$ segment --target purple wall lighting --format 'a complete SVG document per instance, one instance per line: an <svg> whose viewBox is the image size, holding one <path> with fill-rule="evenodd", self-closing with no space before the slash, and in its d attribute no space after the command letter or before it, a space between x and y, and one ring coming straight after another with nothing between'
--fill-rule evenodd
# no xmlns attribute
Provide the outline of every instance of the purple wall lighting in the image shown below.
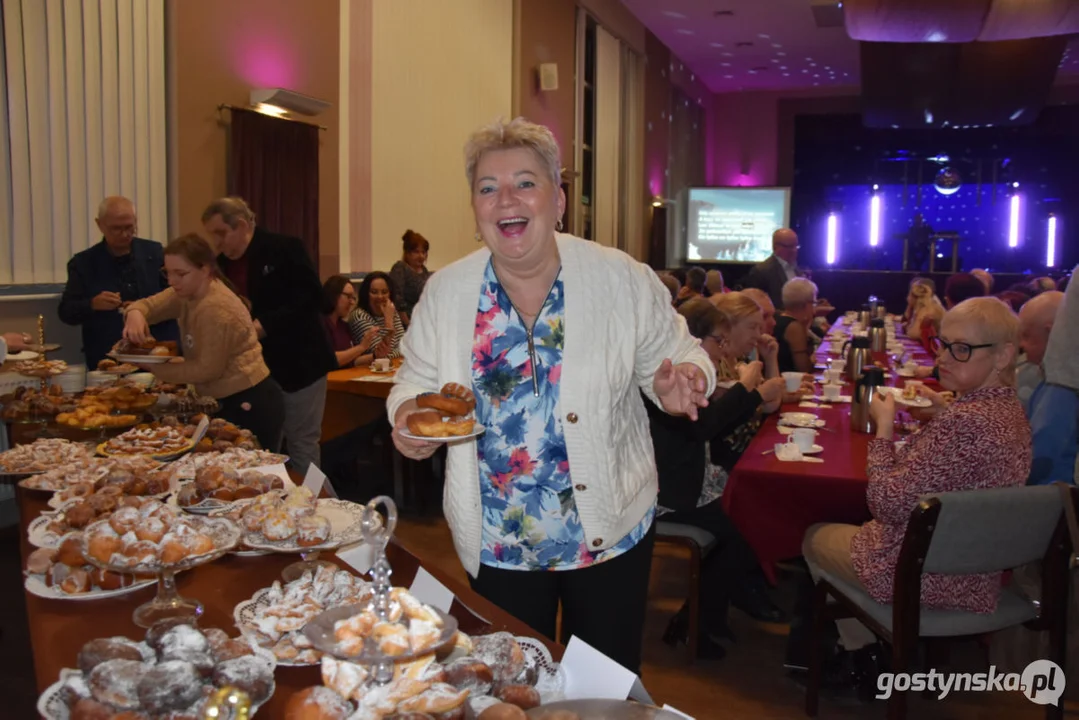
<svg viewBox="0 0 1079 720"><path fill-rule="evenodd" d="M1010 199L1009 225L1008 236L1008 244L1010 248L1017 248L1019 239L1020 213L1020 196L1018 192L1015 192Z"/></svg>
<svg viewBox="0 0 1079 720"><path fill-rule="evenodd" d="M830 265L836 262L837 237L838 233L838 218L836 212L832 212L828 214L827 223L827 231L826 262Z"/></svg>
<svg viewBox="0 0 1079 720"><path fill-rule="evenodd" d="M1050 213L1047 223L1047 236L1046 259L1046 266L1051 268L1056 266L1056 250L1057 224L1057 217Z"/></svg>
<svg viewBox="0 0 1079 720"><path fill-rule="evenodd" d="M874 185L874 193L870 201L870 218L869 243L871 247L877 247L879 243L880 233L881 197L876 191L879 190L879 186Z"/></svg>

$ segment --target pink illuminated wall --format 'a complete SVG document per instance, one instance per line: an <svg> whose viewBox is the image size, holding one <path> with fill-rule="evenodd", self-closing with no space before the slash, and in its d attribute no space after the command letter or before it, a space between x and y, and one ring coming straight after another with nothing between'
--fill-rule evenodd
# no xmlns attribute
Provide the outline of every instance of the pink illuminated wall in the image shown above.
<svg viewBox="0 0 1079 720"><path fill-rule="evenodd" d="M710 184L721 186L771 186L777 184L777 109L778 93L738 93L716 95L713 99L711 114L711 133L709 138L707 172Z"/></svg>

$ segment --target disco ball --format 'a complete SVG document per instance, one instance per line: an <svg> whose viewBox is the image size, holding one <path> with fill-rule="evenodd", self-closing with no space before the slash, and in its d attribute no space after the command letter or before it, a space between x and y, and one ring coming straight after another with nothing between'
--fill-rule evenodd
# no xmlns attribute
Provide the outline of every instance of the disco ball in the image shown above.
<svg viewBox="0 0 1079 720"><path fill-rule="evenodd" d="M946 196L951 195L959 190L962 183L961 178L958 172L952 168L946 167L938 172L934 180L935 189L941 194Z"/></svg>

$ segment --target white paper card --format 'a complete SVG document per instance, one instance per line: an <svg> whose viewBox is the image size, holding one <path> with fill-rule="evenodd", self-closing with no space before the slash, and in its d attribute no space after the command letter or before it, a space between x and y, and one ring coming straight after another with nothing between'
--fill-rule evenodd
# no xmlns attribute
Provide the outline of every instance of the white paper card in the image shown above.
<svg viewBox="0 0 1079 720"><path fill-rule="evenodd" d="M375 560L375 551L372 546L364 542L360 542L344 548L339 549L336 554L338 559L350 566L361 575L365 575L371 568Z"/></svg>
<svg viewBox="0 0 1079 720"><path fill-rule="evenodd" d="M310 464L306 473L303 486L311 491L317 499L327 478L325 474L318 468L314 464Z"/></svg>
<svg viewBox="0 0 1079 720"><path fill-rule="evenodd" d="M574 635L570 640L564 653L561 664L566 676L565 693L565 700L592 699L602 699L623 700L631 698L650 705L654 703L641 682L639 677Z"/></svg>
<svg viewBox="0 0 1079 720"><path fill-rule="evenodd" d="M663 710L688 719L689 720L695 720L693 717L686 714L667 704L664 704L662 708Z"/></svg>
<svg viewBox="0 0 1079 720"><path fill-rule="evenodd" d="M433 606L449 614L455 596L452 591L445 586L421 566L417 572L410 589L411 593L422 602Z"/></svg>

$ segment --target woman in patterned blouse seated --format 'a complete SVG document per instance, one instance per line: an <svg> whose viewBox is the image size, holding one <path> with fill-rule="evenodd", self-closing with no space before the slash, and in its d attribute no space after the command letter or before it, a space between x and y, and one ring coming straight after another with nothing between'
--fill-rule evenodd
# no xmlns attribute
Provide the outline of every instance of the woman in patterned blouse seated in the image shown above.
<svg viewBox="0 0 1079 720"><path fill-rule="evenodd" d="M616 250L558 232L565 207L558 145L549 129L520 119L497 122L476 132L466 146L466 165L480 249L434 274L426 286L403 344L404 360L387 403L396 447L410 459L429 457L439 445L402 436L420 393L437 392L447 383L459 383L475 392L475 420L487 430L476 438L449 444L443 507L458 554L477 591L547 637L554 638L560 604L562 641L577 636L632 671L639 671L658 488L647 415L641 394L667 412L696 418L715 385L713 364L671 306L670 294L651 269Z"/></svg>
<svg viewBox="0 0 1079 720"><path fill-rule="evenodd" d="M395 293L393 297L395 304L405 326L409 324L413 309L418 302L427 281L431 274L426 265L430 244L425 237L411 230L406 230L402 237L403 249L402 259L396 262L392 267L389 274L393 282Z"/></svg>
<svg viewBox="0 0 1079 720"><path fill-rule="evenodd" d="M1014 387L1018 339L1018 319L1011 309L995 298L974 298L958 304L945 315L939 336L937 357L943 387L958 396L950 405L932 391L922 390L933 402L937 414L920 432L910 437L905 450L897 450L893 442L895 408L893 396L875 398L869 410L877 426L876 437L869 445L867 503L874 519L860 527L840 524L813 525L806 533L802 551L814 577L820 568L846 581L863 586L878 603L891 603L895 569L909 518L920 497L926 494L1023 485L1029 475L1032 459L1032 441L1030 428ZM922 603L927 607L989 613L995 610L1001 584L1001 573L969 575L922 575ZM837 620L841 644L848 653L840 653L831 667L840 668L851 661L849 651L860 651L853 665L864 669L860 677L844 677L871 684L866 689L876 693L873 667L860 661L880 655L875 635L856 620Z"/></svg>
<svg viewBox="0 0 1079 720"><path fill-rule="evenodd" d="M667 522L689 525L704 529L716 538L715 546L702 563L700 583L701 624L698 640L698 653L701 657L720 658L726 653L718 638L729 637L727 609L732 604L756 619L767 622L784 622L783 612L771 601L760 565L748 544L724 511L721 498L727 475L725 468L711 464L708 447L754 416L762 404L779 401L784 391L784 381L780 377L764 380L760 361L736 365L737 380L729 388L718 390L707 408L700 411L697 422L665 413L651 404L647 405L660 485L658 514ZM716 364L725 363L726 348L732 337L733 322L706 298L692 298L678 308L692 334ZM671 645L688 640L688 601L669 624L663 640Z"/></svg>
<svg viewBox="0 0 1079 720"><path fill-rule="evenodd" d="M358 292L357 307L347 319L354 345L370 344L368 332L372 329L376 329L372 352L365 353L354 360L355 365L369 364L375 358L397 358L401 356L400 343L405 331L401 318L393 302L394 285L392 279L385 272L376 271L367 274L362 281Z"/></svg>

